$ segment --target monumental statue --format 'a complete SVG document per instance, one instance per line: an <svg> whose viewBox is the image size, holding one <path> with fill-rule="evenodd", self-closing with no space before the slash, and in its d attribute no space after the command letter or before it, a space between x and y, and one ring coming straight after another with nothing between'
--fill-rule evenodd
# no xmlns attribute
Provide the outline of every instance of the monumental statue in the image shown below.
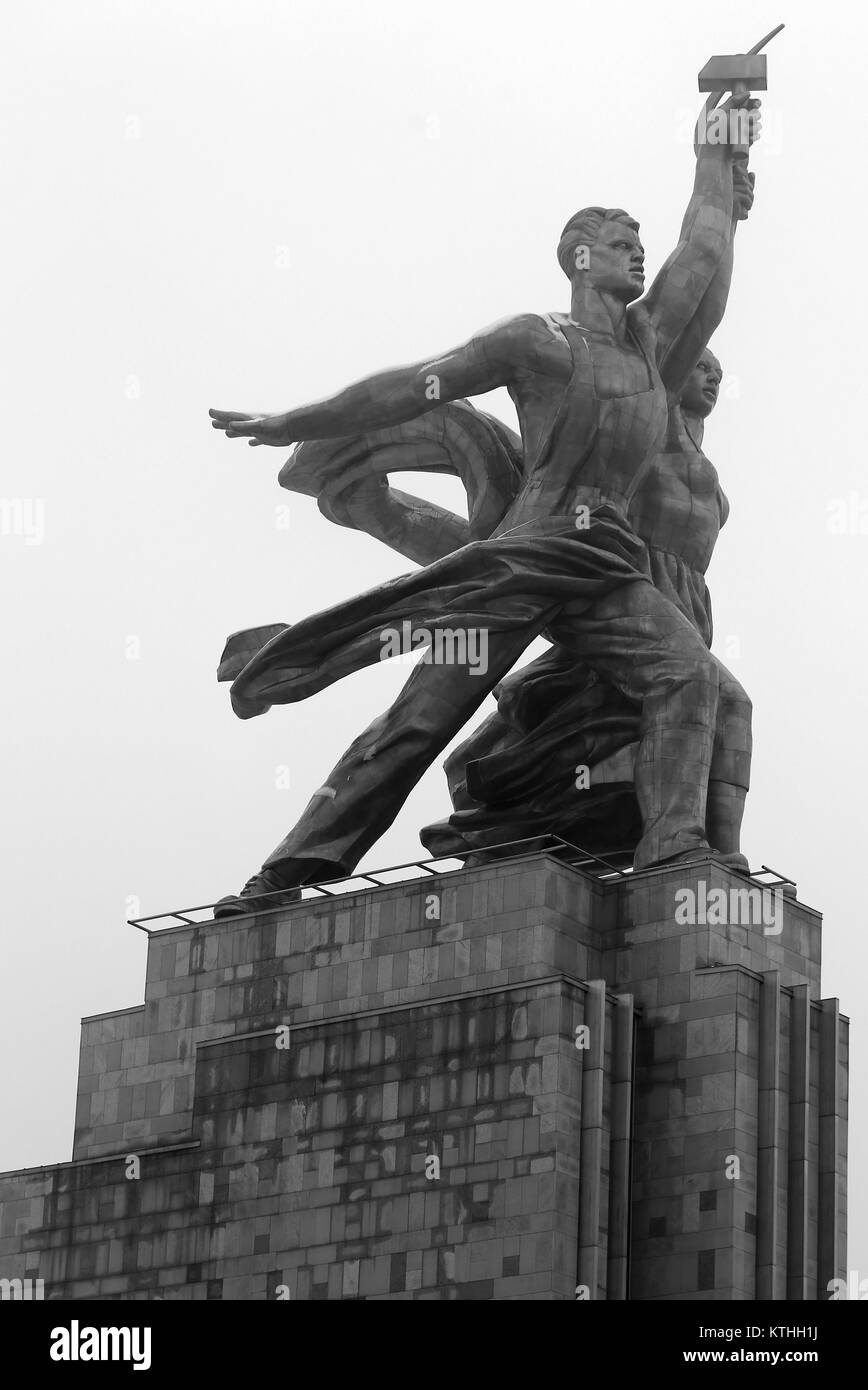
<svg viewBox="0 0 868 1390"><path fill-rule="evenodd" d="M302 699L395 651L383 645L396 632L422 655L392 707L359 736L313 795L300 819L238 895L220 900L214 915L228 917L293 901L304 884L349 876L397 814L417 780L495 690L499 709L447 761L454 814L422 833L430 852L444 855L553 831L597 852L629 852L636 869L713 854L737 870L748 871L738 840L750 765L750 703L737 681L710 652L711 614L704 574L728 508L713 467L702 451L702 426L717 397L721 369L707 342L723 317L731 279L735 228L754 201L746 155L759 133L759 103L749 91L765 88L763 60L740 55L708 64L710 97L697 124L695 183L676 247L645 292L644 254L637 221L620 208L585 207L566 223L556 253L572 289L568 313L527 313L498 323L443 355L373 375L321 402L267 417L212 409L212 426L253 445L297 446L279 475L283 487L316 496L324 515L377 536L422 567L294 624L252 628L229 638L218 672L241 719ZM389 471L457 472L468 492L468 520L390 487ZM520 437L465 399L504 385L516 406ZM542 635L553 645L542 658L508 675L531 643ZM715 110L721 91L734 94Z"/></svg>

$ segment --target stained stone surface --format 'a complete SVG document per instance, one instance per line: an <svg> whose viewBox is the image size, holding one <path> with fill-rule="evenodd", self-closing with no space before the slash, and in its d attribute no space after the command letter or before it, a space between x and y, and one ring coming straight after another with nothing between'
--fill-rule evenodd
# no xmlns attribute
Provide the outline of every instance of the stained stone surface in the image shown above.
<svg viewBox="0 0 868 1390"><path fill-rule="evenodd" d="M0 1277L43 1278L47 1297L291 1299L572 1299L583 1284L591 1298L812 1299L846 1269L844 1226L847 1028L834 1000L818 1000L820 919L810 908L785 899L779 936L755 927L681 926L674 921L674 893L688 884L737 886L743 881L712 862L605 884L544 854L306 904L253 918L173 929L150 937L145 1005L84 1020L73 1162L0 1176ZM278 1049L276 1028L287 1024L290 1047ZM725 1175L732 1154L741 1162L737 1180ZM140 1177L126 1178L132 1155L140 1157Z"/></svg>

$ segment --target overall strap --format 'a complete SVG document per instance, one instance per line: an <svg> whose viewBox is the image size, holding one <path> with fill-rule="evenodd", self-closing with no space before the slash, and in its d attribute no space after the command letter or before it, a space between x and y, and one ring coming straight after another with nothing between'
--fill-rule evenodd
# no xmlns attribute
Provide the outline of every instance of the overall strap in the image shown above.
<svg viewBox="0 0 868 1390"><path fill-rule="evenodd" d="M656 360L657 336L647 310L641 305L630 306L627 315L627 326L642 354L649 374L649 391L662 385Z"/></svg>
<svg viewBox="0 0 868 1390"><path fill-rule="evenodd" d="M551 453L556 441L569 438L577 460L585 458L593 447L597 432L597 397L595 388L593 363L588 343L577 326L566 323L547 313L544 317L551 331L565 340L570 349L572 360L572 372L564 387L559 403L539 444L534 458L526 460L525 477L539 467Z"/></svg>
<svg viewBox="0 0 868 1390"><path fill-rule="evenodd" d="M587 337L579 326L565 322L559 326L571 350L573 371L565 392L556 426L557 439L569 448L577 468L589 457L596 444L598 433L599 399L596 389L593 358Z"/></svg>

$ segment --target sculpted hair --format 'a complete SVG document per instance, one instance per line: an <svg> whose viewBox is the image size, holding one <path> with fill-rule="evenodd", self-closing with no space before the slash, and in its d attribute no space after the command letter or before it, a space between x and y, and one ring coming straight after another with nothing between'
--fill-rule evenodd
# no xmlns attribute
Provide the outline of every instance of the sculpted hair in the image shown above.
<svg viewBox="0 0 868 1390"><path fill-rule="evenodd" d="M723 372L722 364L720 360L710 347L706 347L704 351L700 355L695 364L693 370L697 369L701 361L711 358L716 363L722 374Z"/></svg>
<svg viewBox="0 0 868 1390"><path fill-rule="evenodd" d="M604 221L614 221L622 223L637 231L639 225L625 210L617 208L588 207L581 210L571 217L562 231L557 250L557 258L564 273L571 279L575 269L574 256L576 247L583 244L591 246L598 238L600 227Z"/></svg>

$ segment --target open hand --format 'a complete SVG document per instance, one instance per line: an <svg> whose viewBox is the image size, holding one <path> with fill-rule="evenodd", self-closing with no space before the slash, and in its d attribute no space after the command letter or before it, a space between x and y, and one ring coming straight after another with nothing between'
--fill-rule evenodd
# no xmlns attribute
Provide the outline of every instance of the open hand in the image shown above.
<svg viewBox="0 0 868 1390"><path fill-rule="evenodd" d="M239 412L221 411L212 408L208 411L212 422L212 428L224 431L228 438L247 438L250 446L269 445L281 447L295 442L289 431L289 418L287 414L257 416Z"/></svg>

